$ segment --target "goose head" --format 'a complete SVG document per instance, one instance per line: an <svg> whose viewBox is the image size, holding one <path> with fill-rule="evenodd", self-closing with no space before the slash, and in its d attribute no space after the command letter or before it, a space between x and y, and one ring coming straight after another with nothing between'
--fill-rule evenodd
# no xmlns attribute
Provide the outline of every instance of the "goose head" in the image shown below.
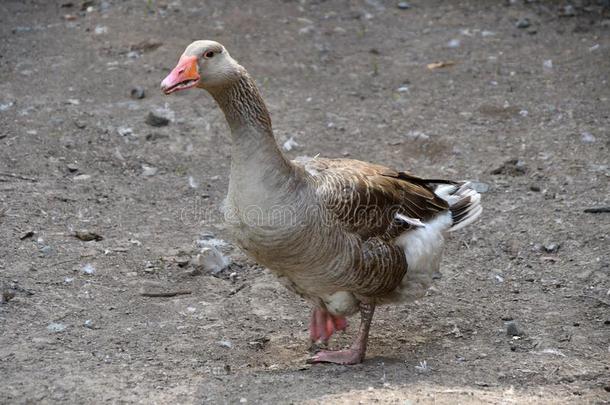
<svg viewBox="0 0 610 405"><path fill-rule="evenodd" d="M231 57L222 44L212 41L204 40L200 40L192 43L186 48L179 60L177 65L161 83L161 90L167 95L171 93L196 87L202 88L208 90L219 87L225 86L238 79L241 75L242 67Z"/></svg>

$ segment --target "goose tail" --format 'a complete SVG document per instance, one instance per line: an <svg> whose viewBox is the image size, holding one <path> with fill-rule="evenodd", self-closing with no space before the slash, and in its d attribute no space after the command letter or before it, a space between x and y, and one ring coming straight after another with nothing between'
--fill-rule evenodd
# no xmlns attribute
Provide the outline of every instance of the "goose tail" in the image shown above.
<svg viewBox="0 0 610 405"><path fill-rule="evenodd" d="M481 198L480 194L473 188L471 182L465 182L456 184L443 184L438 186L435 190L435 194L449 203L449 209L451 213L452 224L447 231L450 232L460 229L474 222L480 215L482 211Z"/></svg>

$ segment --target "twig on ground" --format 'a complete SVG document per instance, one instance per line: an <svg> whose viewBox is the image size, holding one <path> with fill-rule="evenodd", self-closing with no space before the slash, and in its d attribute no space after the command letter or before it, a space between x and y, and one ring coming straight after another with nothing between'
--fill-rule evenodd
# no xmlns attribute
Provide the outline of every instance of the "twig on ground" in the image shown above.
<svg viewBox="0 0 610 405"><path fill-rule="evenodd" d="M610 212L610 206L602 206L598 207L593 207L584 209L584 212L587 213L606 213Z"/></svg>
<svg viewBox="0 0 610 405"><path fill-rule="evenodd" d="M192 294L192 291L188 290L180 290L176 291L158 292L142 291L141 290L140 295L146 297L173 297L179 295L187 295Z"/></svg>
<svg viewBox="0 0 610 405"><path fill-rule="evenodd" d="M4 172L0 172L0 176L10 177L22 180L36 182L39 181L35 178L20 175L13 173Z"/></svg>
<svg viewBox="0 0 610 405"><path fill-rule="evenodd" d="M243 284L232 290L227 294L230 296L235 295L236 293L240 291L244 288L245 288L246 284Z"/></svg>

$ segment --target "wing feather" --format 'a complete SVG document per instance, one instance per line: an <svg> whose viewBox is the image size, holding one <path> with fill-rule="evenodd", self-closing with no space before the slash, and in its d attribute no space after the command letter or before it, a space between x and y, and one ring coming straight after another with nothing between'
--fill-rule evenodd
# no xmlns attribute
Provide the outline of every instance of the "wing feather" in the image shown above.
<svg viewBox="0 0 610 405"><path fill-rule="evenodd" d="M338 225L365 238L377 237L389 241L405 231L414 227L417 222L425 222L449 208L447 202L434 193L434 184L455 184L445 180L429 180L420 178L405 172L399 172L383 166L350 159L298 158L293 163L309 174L309 180L325 212L329 214L329 220L335 221ZM412 223L398 219L396 213L413 219Z"/></svg>

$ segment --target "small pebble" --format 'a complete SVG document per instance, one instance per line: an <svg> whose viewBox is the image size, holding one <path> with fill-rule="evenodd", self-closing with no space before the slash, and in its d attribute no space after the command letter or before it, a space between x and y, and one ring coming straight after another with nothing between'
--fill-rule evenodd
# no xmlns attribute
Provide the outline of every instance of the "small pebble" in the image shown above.
<svg viewBox="0 0 610 405"><path fill-rule="evenodd" d="M403 1L399 1L397 5L398 8L403 10L410 9L411 7L410 3Z"/></svg>
<svg viewBox="0 0 610 405"><path fill-rule="evenodd" d="M0 304L8 303L9 301L15 297L15 293L13 291L9 290L3 290L0 294Z"/></svg>
<svg viewBox="0 0 610 405"><path fill-rule="evenodd" d="M411 130L404 136L406 137L413 140L420 140L424 141L429 139L431 137L430 136L421 131L415 130Z"/></svg>
<svg viewBox="0 0 610 405"><path fill-rule="evenodd" d="M149 112L149 113L146 118L145 122L149 125L155 127L161 127L166 126L170 123L170 119L164 116L154 112Z"/></svg>
<svg viewBox="0 0 610 405"><path fill-rule="evenodd" d="M582 132L581 135L581 142L589 144L590 143L594 143L596 140L595 136L594 136L589 132Z"/></svg>
<svg viewBox="0 0 610 405"><path fill-rule="evenodd" d="M565 17L572 17L576 15L576 13L575 8L571 5L568 4L563 7L560 12L560 16Z"/></svg>
<svg viewBox="0 0 610 405"><path fill-rule="evenodd" d="M82 174L74 177L73 178L74 181L85 181L89 180L92 176L88 174Z"/></svg>
<svg viewBox="0 0 610 405"><path fill-rule="evenodd" d="M133 135L133 131L132 128L126 127L118 127L117 130L118 134L122 136L126 136Z"/></svg>
<svg viewBox="0 0 610 405"><path fill-rule="evenodd" d="M530 190L536 192L540 192L541 190L540 186L535 184L531 184L533 185L530 185Z"/></svg>
<svg viewBox="0 0 610 405"><path fill-rule="evenodd" d="M96 35L100 35L105 34L108 32L108 27L104 26L99 26L99 25L95 27L94 32Z"/></svg>
<svg viewBox="0 0 610 405"><path fill-rule="evenodd" d="M560 244L556 243L550 243L543 245L543 249L548 253L557 253L560 247Z"/></svg>
<svg viewBox="0 0 610 405"><path fill-rule="evenodd" d="M528 18L521 18L516 22L515 26L520 29L524 29L529 27L530 26L530 22Z"/></svg>
<svg viewBox="0 0 610 405"><path fill-rule="evenodd" d="M66 330L66 325L65 325L61 323L52 323L47 326L47 330L50 332L55 333L60 333Z"/></svg>
<svg viewBox="0 0 610 405"><path fill-rule="evenodd" d="M74 124L78 129L82 129L86 128L87 124L83 121L78 120L74 120Z"/></svg>
<svg viewBox="0 0 610 405"><path fill-rule="evenodd" d="M145 96L145 90L143 87L137 86L133 88L132 87L130 94L132 99L143 99Z"/></svg>
<svg viewBox="0 0 610 405"><path fill-rule="evenodd" d="M460 47L461 43L462 42L458 39L453 39L449 41L447 45L450 48L456 48Z"/></svg>
<svg viewBox="0 0 610 405"><path fill-rule="evenodd" d="M75 172L78 171L79 168L78 165L77 165L73 163L70 163L66 165L67 169L71 172Z"/></svg>
<svg viewBox="0 0 610 405"><path fill-rule="evenodd" d="M506 161L500 166L492 170L491 173L495 175L502 174L506 174L514 176L526 174L527 170L527 166L523 160L517 159L511 159Z"/></svg>
<svg viewBox="0 0 610 405"><path fill-rule="evenodd" d="M94 329L94 325L92 320L88 319L89 320L85 320L84 324L82 325L86 328L90 329Z"/></svg>
<svg viewBox="0 0 610 405"><path fill-rule="evenodd" d="M505 323L506 328L506 332L508 336L521 336L524 334L523 333L517 325L515 321L509 321Z"/></svg>
<svg viewBox="0 0 610 405"><path fill-rule="evenodd" d="M179 255L181 256L177 256L175 259L176 264L180 267L184 267L189 264L190 260L191 260L189 256L183 255Z"/></svg>
<svg viewBox="0 0 610 405"><path fill-rule="evenodd" d="M33 237L35 233L33 230L27 230L20 235L19 239L22 240L24 240Z"/></svg>
<svg viewBox="0 0 610 405"><path fill-rule="evenodd" d="M222 340L217 342L219 346L229 348L229 349L233 347L233 345L230 341L226 340Z"/></svg>
<svg viewBox="0 0 610 405"><path fill-rule="evenodd" d="M148 177L156 175L158 171L158 168L150 166L143 164L142 167L142 175L146 177Z"/></svg>

